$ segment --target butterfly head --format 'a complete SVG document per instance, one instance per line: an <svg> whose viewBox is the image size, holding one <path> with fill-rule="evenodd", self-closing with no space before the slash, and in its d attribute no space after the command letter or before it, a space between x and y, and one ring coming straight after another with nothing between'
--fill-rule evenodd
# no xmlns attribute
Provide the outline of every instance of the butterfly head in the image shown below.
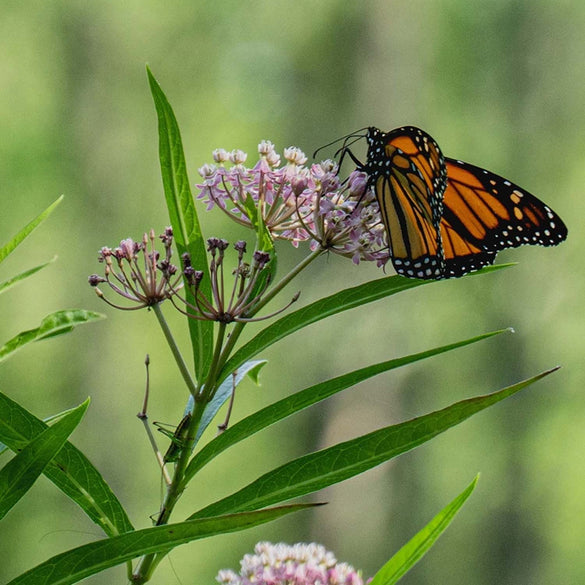
<svg viewBox="0 0 585 585"><path fill-rule="evenodd" d="M377 150L384 147L384 141L386 134L379 129L375 127L369 127L366 134L366 139L368 146L368 158Z"/></svg>
<svg viewBox="0 0 585 585"><path fill-rule="evenodd" d="M370 144L380 140L380 139L383 134L383 132L379 129L375 127L368 127L367 129L366 138L368 143Z"/></svg>

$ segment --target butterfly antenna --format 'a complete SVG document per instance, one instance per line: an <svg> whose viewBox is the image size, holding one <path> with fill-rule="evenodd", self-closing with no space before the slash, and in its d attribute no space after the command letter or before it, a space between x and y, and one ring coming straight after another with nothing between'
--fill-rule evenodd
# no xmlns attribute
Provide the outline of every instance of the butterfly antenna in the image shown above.
<svg viewBox="0 0 585 585"><path fill-rule="evenodd" d="M364 137L363 132L369 128L365 127L355 131L349 134L334 140L331 142L318 148L313 154L313 158L315 158L318 152L341 141L344 141L344 146L348 140L354 138L357 140ZM345 146L338 150L337 154L342 150Z"/></svg>
<svg viewBox="0 0 585 585"><path fill-rule="evenodd" d="M359 136L350 136L346 137L342 147L341 147L335 152L334 157L335 159L341 152L342 154L346 151L348 151L351 146L360 140L365 136L361 135ZM354 138L351 140L349 139Z"/></svg>

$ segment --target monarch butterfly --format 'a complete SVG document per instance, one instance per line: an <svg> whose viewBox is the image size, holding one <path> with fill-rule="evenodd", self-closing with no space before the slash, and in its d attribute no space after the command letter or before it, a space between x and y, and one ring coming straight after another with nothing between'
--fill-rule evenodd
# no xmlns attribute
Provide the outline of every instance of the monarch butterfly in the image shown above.
<svg viewBox="0 0 585 585"><path fill-rule="evenodd" d="M525 244L549 246L557 245L567 237L567 228L557 214L540 200L510 181L496 174L463 161L444 157L436 141L420 128L405 126L385 133L374 127L367 128L365 135L368 145L366 164L361 163L346 146L349 138L362 138L365 134L355 133L346 137L340 156L347 154L368 177L368 187L373 187L386 231L391 259L397 273L411 278L438 279L458 277L493 263L497 252Z"/></svg>

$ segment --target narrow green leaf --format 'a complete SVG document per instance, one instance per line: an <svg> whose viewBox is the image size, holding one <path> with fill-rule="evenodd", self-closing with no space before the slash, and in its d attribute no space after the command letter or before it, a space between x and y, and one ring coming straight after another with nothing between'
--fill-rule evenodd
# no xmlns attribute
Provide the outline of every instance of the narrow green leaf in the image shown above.
<svg viewBox="0 0 585 585"><path fill-rule="evenodd" d="M375 375L477 342L510 330L506 329L488 333L465 340L407 356L386 361L359 369L307 388L258 411L238 422L208 443L200 450L190 462L186 471L186 477L189 479L205 465L220 453L235 444L261 430L299 411L323 400L341 391Z"/></svg>
<svg viewBox="0 0 585 585"><path fill-rule="evenodd" d="M75 410L75 408L71 408L64 411L50 416L43 419L43 422L47 423L47 424L66 415ZM0 442L0 455L6 452L11 450L4 444Z"/></svg>
<svg viewBox="0 0 585 585"><path fill-rule="evenodd" d="M88 399L59 421L42 432L11 460L3 468L0 472L0 520L4 517L7 513L24 495L30 488L41 474L45 468L61 449L69 436L80 422L89 404Z"/></svg>
<svg viewBox="0 0 585 585"><path fill-rule="evenodd" d="M439 537L449 525L459 510L474 490L479 476L476 476L469 486L440 512L420 531L393 556L376 574L369 585L393 585L420 560L433 545Z"/></svg>
<svg viewBox="0 0 585 585"><path fill-rule="evenodd" d="M85 513L110 536L132 531L133 527L126 513L118 500L98 471L82 453L70 443L66 443L56 456L45 469L44 473L55 485L80 506ZM46 429L47 425L21 406L0 392L0 440L15 452L21 451L36 437Z"/></svg>
<svg viewBox="0 0 585 585"><path fill-rule="evenodd" d="M8 357L28 343L69 332L75 327L82 324L104 318L101 314L90 311L79 309L61 310L60 311L50 314L43 319L39 327L26 331L20 333L5 344L0 350L0 362Z"/></svg>
<svg viewBox="0 0 585 585"><path fill-rule="evenodd" d="M63 199L63 195L62 195L46 209L22 229L6 244L0 248L0 263L21 243L23 242L30 233L44 221L45 221Z"/></svg>
<svg viewBox="0 0 585 585"><path fill-rule="evenodd" d="M516 393L527 386L559 368L555 368L494 393L461 401L435 412L395 425L384 428L320 451L303 456L269 472L235 493L206 507L192 515L189 519L258 509L296 497L308 494L363 472L422 444L480 411Z"/></svg>
<svg viewBox="0 0 585 585"><path fill-rule="evenodd" d="M197 431L195 444L207 428L219 410L230 397L233 391L247 375L248 375L257 382L258 371L267 363L266 360L249 361L240 368L239 368L234 378L229 378L222 383L216 392L213 398L206 407ZM193 412L194 406L194 399L190 395L185 411L185 415Z"/></svg>
<svg viewBox="0 0 585 585"><path fill-rule="evenodd" d="M180 131L173 110L164 93L148 67L147 74L158 118L159 142L159 154L164 192L175 241L180 257L186 252L190 255L193 267L204 272L204 277L200 284L200 290L205 296L210 297L210 282L206 248L191 192ZM199 380L204 380L210 366L213 349L213 322L205 320L188 319L196 375ZM194 298L186 285L186 298L191 304L195 304Z"/></svg>
<svg viewBox="0 0 585 585"><path fill-rule="evenodd" d="M400 276L391 276L368 282L339 292L319 300L300 309L284 316L258 333L254 338L244 345L226 362L219 377L221 381L242 364L255 356L260 352L276 342L306 326L333 315L383 298L419 286L442 281L412 279ZM490 266L466 276L467 277L479 274L483 274L509 266L509 265Z"/></svg>
<svg viewBox="0 0 585 585"><path fill-rule="evenodd" d="M45 267L55 261L57 257L55 255L51 260L47 262L22 272L13 277L6 281L0 283L0 294L4 292L13 286L17 284L23 280L31 276Z"/></svg>
<svg viewBox="0 0 585 585"><path fill-rule="evenodd" d="M191 541L210 537L216 535L243 530L272 521L291 513L310 507L310 505L294 505L247 513L190 521L138 530L132 533L98 541L78 547L53 557L11 581L8 585L70 585L109 568L120 564L142 555L154 553L181 545Z"/></svg>

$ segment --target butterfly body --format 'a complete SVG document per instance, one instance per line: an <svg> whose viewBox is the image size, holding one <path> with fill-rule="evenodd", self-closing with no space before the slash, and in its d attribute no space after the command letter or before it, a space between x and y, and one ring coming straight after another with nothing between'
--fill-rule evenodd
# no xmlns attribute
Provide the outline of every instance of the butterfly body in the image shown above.
<svg viewBox="0 0 585 585"><path fill-rule="evenodd" d="M549 246L557 245L567 237L567 228L557 214L540 200L510 181L489 171L462 161L445 157L434 139L421 129L409 125L385 133L374 127L367 128L368 153L365 165L358 162L358 169L368 175L368 186L374 190L386 231L391 259L397 273L411 278L438 279L458 277L493 263L498 251L526 244Z"/></svg>

